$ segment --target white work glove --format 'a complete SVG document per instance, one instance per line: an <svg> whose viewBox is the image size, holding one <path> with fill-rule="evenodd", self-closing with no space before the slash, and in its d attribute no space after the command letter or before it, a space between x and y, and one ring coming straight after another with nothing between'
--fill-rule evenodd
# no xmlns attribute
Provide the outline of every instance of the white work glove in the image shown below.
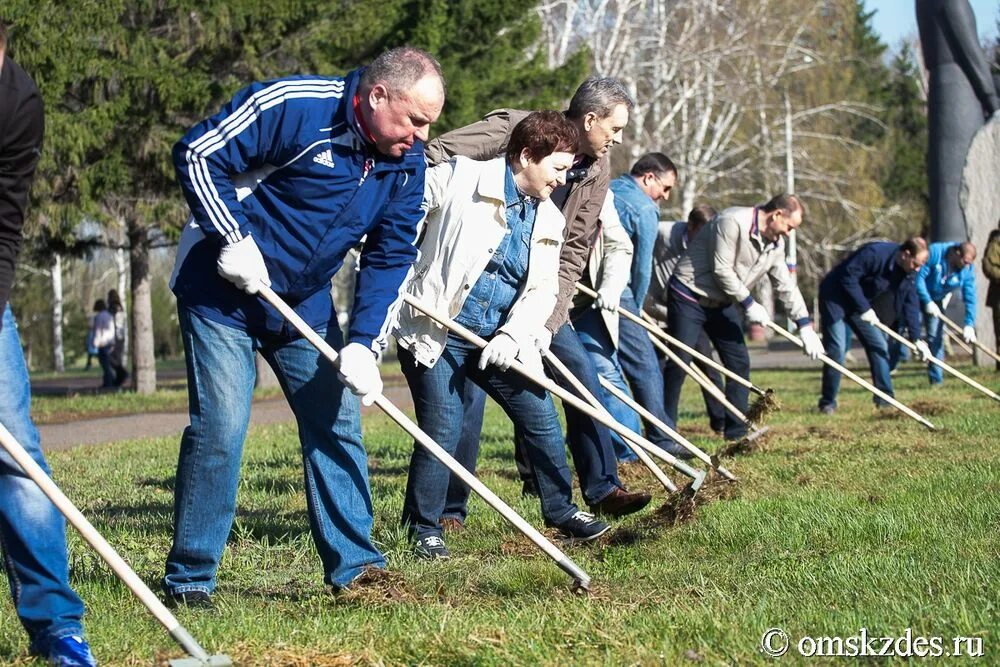
<svg viewBox="0 0 1000 667"><path fill-rule="evenodd" d="M749 322L753 323L757 323L762 325L766 325L772 321L766 308L761 304L753 301L750 306L746 309L746 316Z"/></svg>
<svg viewBox="0 0 1000 667"><path fill-rule="evenodd" d="M483 350L481 354L478 366L479 370L485 370L488 365L493 365L504 371L508 370L517 357L519 350L519 346L515 340L506 333L500 332L491 340Z"/></svg>
<svg viewBox="0 0 1000 667"><path fill-rule="evenodd" d="M535 346L542 357L548 354L552 339L552 332L546 327L542 327L541 331L535 336Z"/></svg>
<svg viewBox="0 0 1000 667"><path fill-rule="evenodd" d="M239 241L226 245L221 249L217 261L217 270L220 275L233 283L239 288L249 294L256 294L259 290L261 284L270 287L271 283L262 255L250 234Z"/></svg>
<svg viewBox="0 0 1000 667"><path fill-rule="evenodd" d="M933 356L926 341L921 339L915 342L916 349L915 353L919 362L928 362Z"/></svg>
<svg viewBox="0 0 1000 667"><path fill-rule="evenodd" d="M597 291L597 296L593 305L594 308L600 308L607 311L616 311L619 305L622 292L612 293L616 291L603 288Z"/></svg>
<svg viewBox="0 0 1000 667"><path fill-rule="evenodd" d="M941 310L937 303L933 301L929 301L924 307L924 311L927 316L933 318L940 318L942 314Z"/></svg>
<svg viewBox="0 0 1000 667"><path fill-rule="evenodd" d="M975 343L977 339L975 330L973 326L967 325L963 327L963 338L966 343L971 344Z"/></svg>
<svg viewBox="0 0 1000 667"><path fill-rule="evenodd" d="M880 321L877 315L873 309L870 308L864 312L860 314L860 319L864 322L869 324L875 327Z"/></svg>
<svg viewBox="0 0 1000 667"><path fill-rule="evenodd" d="M803 350L806 356L814 360L818 360L825 350L819 337L811 325L807 325L799 328L798 333L803 343Z"/></svg>
<svg viewBox="0 0 1000 667"><path fill-rule="evenodd" d="M363 405L368 406L372 405L376 397L382 393L383 384L378 367L376 356L370 349L359 343L350 343L340 350L338 360L338 375L343 384L355 394L359 396Z"/></svg>

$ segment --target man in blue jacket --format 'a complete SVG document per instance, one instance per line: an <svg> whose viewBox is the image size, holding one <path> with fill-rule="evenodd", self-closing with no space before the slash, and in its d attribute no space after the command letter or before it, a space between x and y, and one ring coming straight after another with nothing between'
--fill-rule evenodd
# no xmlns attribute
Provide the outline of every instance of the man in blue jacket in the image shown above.
<svg viewBox="0 0 1000 667"><path fill-rule="evenodd" d="M944 325L940 318L945 307L944 302L948 295L961 288L965 313L964 317L963 338L969 344L976 340L975 327L977 292L976 294L974 263L977 253L976 247L970 242L959 243L941 242L929 244L929 260L917 274L915 284L918 297L925 316L924 320L929 348L936 358L944 360ZM939 385L943 380L943 372L939 366L930 363L928 367L928 375L931 385ZM896 341L891 350L891 366L895 367L899 357L900 344Z"/></svg>
<svg viewBox="0 0 1000 667"><path fill-rule="evenodd" d="M613 310L617 307L638 316L649 287L652 270L653 249L657 238L661 202L668 200L677 178L677 168L667 155L656 151L642 155L628 172L610 182L609 188L614 194L614 204L624 230L632 243L633 249L629 282L617 299L604 300L603 294L594 305ZM614 366L619 366L636 401L668 426L675 427L674 421L667 413L664 406L663 380L656 354L646 329L621 316L618 323L617 351L601 317L578 310L573 321L581 336L586 337L588 350L594 355L607 355L610 351L617 361L594 359L602 370L618 373ZM691 459L692 454L672 440L670 436L648 421L644 420L646 434L650 441L678 458ZM620 460L636 460L617 434L612 434Z"/></svg>
<svg viewBox="0 0 1000 667"><path fill-rule="evenodd" d="M894 395L889 371L888 348L885 334L874 325L880 320L871 304L881 295L892 292L895 296L895 310L897 319L906 325L910 340L915 342L923 360L931 355L927 343L920 338L920 314L915 284L916 273L928 259L927 243L921 238L913 236L902 244L875 242L864 245L833 269L820 283L819 302L824 335L823 340L826 355L838 363L843 363L846 353L846 329L848 325L864 346L875 386L890 396ZM836 409L841 374L824 364L822 379L822 392L818 407L825 414L832 414ZM875 406L886 406L884 399L874 396Z"/></svg>
<svg viewBox="0 0 1000 667"><path fill-rule="evenodd" d="M384 568L384 557L371 542L372 510L358 400L369 406L383 388L377 365L414 258L424 187L423 144L444 103L444 84L439 65L428 53L406 46L380 55L371 65L340 78L295 77L251 85L238 93L220 113L196 125L174 147L175 168L193 216L180 241L173 280L186 356L191 424L182 437L175 494L174 540L163 584L169 600L207 607L216 584L216 570L233 521L242 447L247 430L255 373L254 354L259 351L275 371L297 420L304 460L310 527L323 565L326 583L340 590L371 567ZM343 342L330 292L332 279L348 251L363 241L347 346ZM261 285L270 286L340 353L336 370L271 307L255 295Z"/></svg>

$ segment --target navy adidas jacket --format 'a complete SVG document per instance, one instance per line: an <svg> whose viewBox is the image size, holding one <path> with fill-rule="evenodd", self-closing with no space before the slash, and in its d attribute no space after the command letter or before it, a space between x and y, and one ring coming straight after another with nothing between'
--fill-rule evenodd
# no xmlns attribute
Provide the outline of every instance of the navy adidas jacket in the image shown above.
<svg viewBox="0 0 1000 667"><path fill-rule="evenodd" d="M343 78L301 76L254 84L240 91L220 112L195 126L176 144L173 153L176 172L193 215L182 236L171 284L180 304L209 319L259 335L295 335L282 317L259 297L248 295L217 274L216 261L221 245L251 235L262 252L274 290L313 327L337 326L330 292L332 280L347 252L364 238L348 340L381 352L387 343L388 330L417 251L415 243L422 214L425 163L421 141L399 159L380 155L365 137L354 112L353 101L362 70L355 70Z"/></svg>
<svg viewBox="0 0 1000 667"><path fill-rule="evenodd" d="M901 245L889 242L872 242L864 245L835 267L821 282L819 292L822 315L837 320L872 309L872 302L884 293L893 292L895 296L895 308L897 320L905 323L911 340L915 341L920 338L921 318L916 289L916 272L906 274L896 262Z"/></svg>

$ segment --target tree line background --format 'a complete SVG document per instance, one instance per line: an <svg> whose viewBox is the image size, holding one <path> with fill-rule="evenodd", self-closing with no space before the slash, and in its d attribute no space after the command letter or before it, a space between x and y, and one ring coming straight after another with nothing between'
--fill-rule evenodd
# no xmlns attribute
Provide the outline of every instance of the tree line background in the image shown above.
<svg viewBox="0 0 1000 667"><path fill-rule="evenodd" d="M170 148L189 126L217 110L235 91L253 81L300 73L342 75L394 45L413 44L439 57L449 86L446 106L431 135L472 122L496 107L564 108L579 82L591 73L621 78L637 100L623 146L612 152L615 172L623 172L643 152L659 149L672 157L680 170L677 193L664 208L664 217L680 219L694 204L728 205L757 203L786 188L789 163L794 167L794 189L806 200L810 214L798 237L799 281L808 300L820 278L844 252L873 237L898 238L927 226L925 79L915 44L882 44L863 0L825 0L809 4L790 0L464 0L226 0L5 0L1 11L10 28L9 54L33 76L45 97L47 128L12 302L31 367L61 370L84 357L87 320L94 300L114 287L126 297L130 321L130 351L137 392L155 390L155 357L181 354L173 297L167 286L175 243L187 213L170 161ZM334 281L339 302L350 296L350 268ZM997 44L992 44L995 68L1000 71Z"/></svg>

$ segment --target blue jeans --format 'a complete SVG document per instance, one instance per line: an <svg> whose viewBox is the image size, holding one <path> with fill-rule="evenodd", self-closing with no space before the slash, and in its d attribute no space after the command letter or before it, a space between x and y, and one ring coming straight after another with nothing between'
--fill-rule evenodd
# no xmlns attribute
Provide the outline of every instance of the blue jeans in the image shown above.
<svg viewBox="0 0 1000 667"><path fill-rule="evenodd" d="M938 359L943 361L945 357L944 340L945 329L943 323L939 318L931 317L925 314L923 318L925 325L928 346L932 354ZM895 339L889 342L889 366L891 371L896 368L900 360L904 359L904 353L910 351ZM928 364L928 378L931 385L943 383L943 372L940 366L933 364ZM943 308L938 301L938 306Z"/></svg>
<svg viewBox="0 0 1000 667"><path fill-rule="evenodd" d="M419 426L449 454L455 452L462 432L463 400L466 384L478 384L501 406L522 434L524 451L531 464L531 473L540 497L542 513L548 525L559 525L579 510L572 502L572 488L559 421L550 394L513 371L502 372L491 366L481 371L478 366L481 351L470 343L450 336L436 364L431 368L418 364L408 350L400 349L399 356L401 367L409 385ZM416 538L441 534L439 522L445 507L450 471L415 441L409 468L402 520Z"/></svg>
<svg viewBox="0 0 1000 667"><path fill-rule="evenodd" d="M102 370L102 388L109 388L115 386L116 374L112 365L111 356L113 345L108 345L98 349L97 355L100 366Z"/></svg>
<svg viewBox="0 0 1000 667"><path fill-rule="evenodd" d="M706 334L718 352L722 364L743 378L749 378L750 365L749 356L743 335L741 317L734 303L722 308L706 307L686 299L671 288L668 294L668 328L672 336L691 347L695 347L702 332ZM669 360L664 366L665 401L667 413L676 421L681 391L686 375L685 370ZM744 386L727 378L725 386L725 397L738 409L745 414L748 408L749 390ZM746 433L747 425L727 411L725 415L724 437L731 440L742 438ZM676 355L685 363L689 363L692 355L676 348Z"/></svg>
<svg viewBox="0 0 1000 667"><path fill-rule="evenodd" d="M848 341L848 326L862 343L867 356L874 385L889 395L894 396L890 375L889 356L888 346L885 335L873 326L861 320L859 314L848 315L846 319L836 318L830 315L826 302L821 299L820 304L821 321L823 329L823 342L826 354L835 361L842 364L846 356ZM841 374L828 366L823 366L821 396L818 404L819 408L830 407L836 408L841 378ZM876 406L880 407L888 404L882 399L873 395L873 400Z"/></svg>
<svg viewBox="0 0 1000 667"><path fill-rule="evenodd" d="M248 427L255 374L254 352L259 351L274 371L297 421L304 464L305 486L310 527L325 572L324 582L339 588L349 583L368 565L384 566L384 558L370 540L373 517L367 470L367 455L362 443L359 400L338 381L334 367L304 338L260 338L199 316L178 303L179 322L185 349L191 422L182 436L175 488L173 546L168 558L163 586L170 595L193 591L213 592L216 584L216 571L234 519L242 450ZM328 331L317 331L336 350L342 345L342 335L334 320Z"/></svg>
<svg viewBox="0 0 1000 667"><path fill-rule="evenodd" d="M618 355L603 320L600 310L588 306L573 313L573 325L583 346L588 352L599 376L606 380L623 393L632 398L632 393L624 378ZM642 427L639 415L631 408L602 387L602 391L598 396L604 406L615 419L624 426L638 433ZM612 432L611 437L615 453L620 462L639 460L617 433Z"/></svg>
<svg viewBox="0 0 1000 667"><path fill-rule="evenodd" d="M622 487L617 475L617 463L609 429L564 403L567 425L567 439L584 500L591 505L598 503L612 493L616 487ZM593 395L600 396L601 389L594 365L573 327L567 322L553 336L550 350L582 382ZM485 399L484 391L473 383L466 383L465 393L462 436L456 450L456 458L472 472L478 454ZM457 479L453 479L449 487L448 500L443 517L464 518L467 514L468 488ZM515 456L522 479L529 478L530 463L522 452L520 431L515 424ZM562 387L576 395L575 390L554 370L548 373Z"/></svg>
<svg viewBox="0 0 1000 667"><path fill-rule="evenodd" d="M83 603L70 587L64 517L4 449L0 448L0 545L16 613L31 639L32 651L45 654L49 642L66 636L82 634L81 620L84 610ZM30 384L14 317L8 305L2 312L2 329L0 333L0 421L36 462L48 473L49 469L41 451L38 431L30 417Z"/></svg>

